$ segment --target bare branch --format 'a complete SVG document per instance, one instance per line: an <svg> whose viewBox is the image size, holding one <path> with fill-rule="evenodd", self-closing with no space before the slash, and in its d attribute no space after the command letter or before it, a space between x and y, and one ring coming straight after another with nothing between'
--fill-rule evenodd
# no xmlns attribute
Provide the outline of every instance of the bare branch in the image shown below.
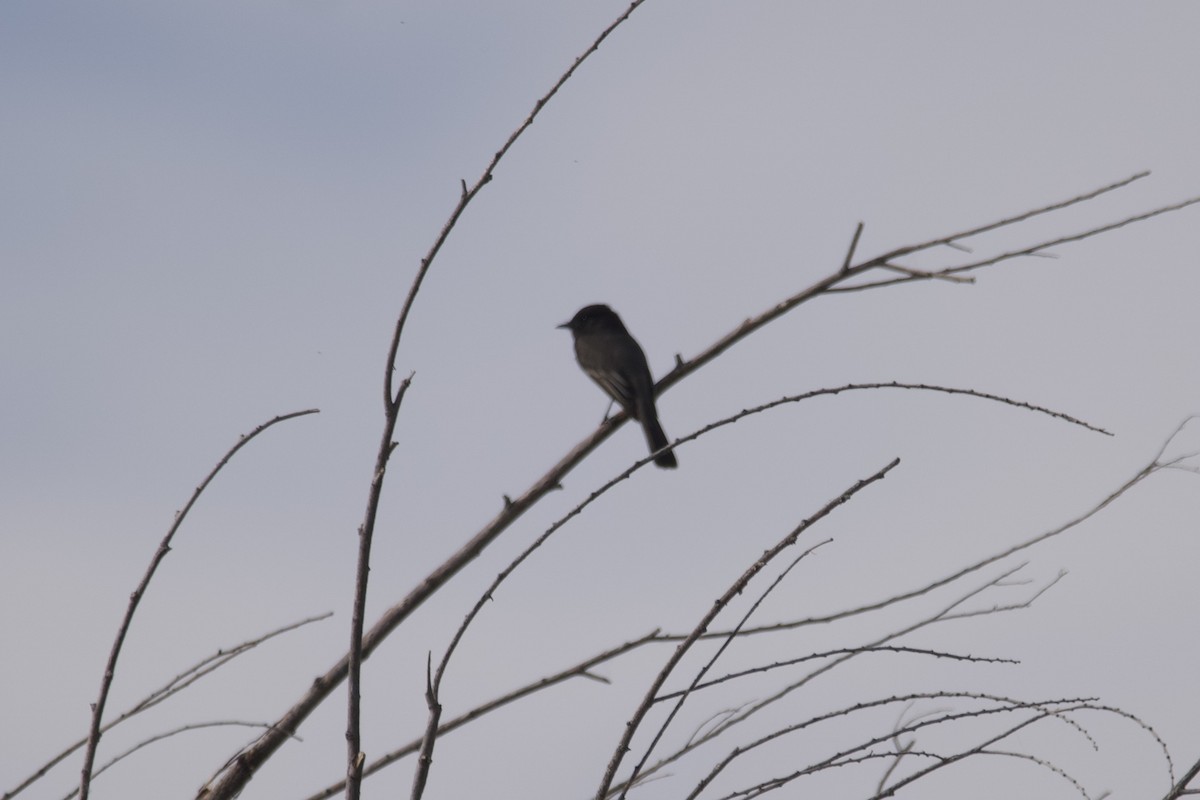
<svg viewBox="0 0 1200 800"><path fill-rule="evenodd" d="M975 282L973 277L969 276L949 275L938 272L919 270L888 262L880 265L881 269L889 270L903 274L912 279L919 279L942 280L953 283L962 283L971 284ZM862 284L861 288L882 285L880 282L871 284ZM846 287L847 290L853 287Z"/></svg>
<svg viewBox="0 0 1200 800"><path fill-rule="evenodd" d="M163 686L155 690L115 718L101 727L102 734L131 717L157 705L223 666L236 657L279 635L332 616L332 612L326 612L279 628L256 638L231 647L220 649L214 654L205 658L174 677ZM43 777L55 766L88 742L86 738L81 738L43 765L35 772L11 790L0 796L0 800L9 800Z"/></svg>
<svg viewBox="0 0 1200 800"><path fill-rule="evenodd" d="M1107 193L1123 188L1150 175L1150 171L1143 171L1126 178L1079 195L990 223L895 250L886 255L883 260L891 260L911 253L930 249L943 245L950 245L961 240L1002 228L1011 226L1029 219L1088 201Z"/></svg>
<svg viewBox="0 0 1200 800"><path fill-rule="evenodd" d="M1021 663L1017 659L998 657L984 657L953 653L924 648L889 645L833 649L737 671L709 681L699 683L686 690L680 690L663 694L654 699L656 703L680 697L688 692L700 691L733 680L811 661L829 658L840 655L874 653L911 654L929 656L934 658L976 663L1005 664L1015 665ZM740 635L742 631L732 631L720 635L731 637ZM995 607L991 611L1008 610Z"/></svg>
<svg viewBox="0 0 1200 800"><path fill-rule="evenodd" d="M190 723L150 737L140 742L119 754L93 772L93 780L121 761L150 745L186 732L221 727L245 727L262 729L270 727L270 723L228 720L199 723ZM63 800L70 800L78 795L79 791L78 787L64 796ZM299 737L294 737L299 742Z"/></svg>
<svg viewBox="0 0 1200 800"><path fill-rule="evenodd" d="M479 706L440 726L437 731L439 738L506 705L575 677L592 677L589 671L599 665L650 643L664 641L664 637L656 630L641 637L629 641L587 659L573 666L552 675L541 678L514 691ZM420 737L374 761L364 769L362 774L366 777L403 758L418 752L423 743L424 737ZM345 781L340 781L310 796L305 800L327 800L341 792L345 785Z"/></svg>
<svg viewBox="0 0 1200 800"><path fill-rule="evenodd" d="M913 706L915 702L909 702L893 727L893 733L891 740L895 752L890 763L880 778L876 790L878 792L883 790L889 780L906 756L911 754L922 755L921 751L915 751L916 736L914 736L906 743L902 742L899 731L904 725L909 724L904 722L906 716ZM916 716L912 720L926 719L936 715L948 713L947 709L936 709Z"/></svg>
<svg viewBox="0 0 1200 800"><path fill-rule="evenodd" d="M844 273L850 270L853 260L864 226L863 222L860 221L857 225L845 257L840 271Z"/></svg>
<svg viewBox="0 0 1200 800"><path fill-rule="evenodd" d="M170 550L171 541L189 512L203 492L220 471L244 445L275 424L291 419L319 412L316 408L277 416L258 426L248 434L243 435L238 441L222 458L196 488L184 508L177 512L173 523L159 545L141 581L132 594L128 606L113 643L105 669L97 701L92 706L91 722L81 774L79 795L82 800L87 800L96 751L101 735L101 725L108 694L114 677L117 662L134 614L159 565Z"/></svg>
<svg viewBox="0 0 1200 800"><path fill-rule="evenodd" d="M1165 440L1157 452L1154 459L1154 463L1164 466L1173 466L1182 460L1195 457L1196 453L1189 453L1175 458L1168 461L1164 461L1166 451L1175 440L1182 432L1188 424L1197 419L1200 419L1200 415L1193 414L1185 417Z"/></svg>
<svg viewBox="0 0 1200 800"><path fill-rule="evenodd" d="M385 408L393 404L392 379L401 337L407 318L427 272L464 211L480 190L492 180L495 169L511 148L532 124L545 106L574 74L579 67L593 54L615 29L625 22L645 0L632 0L627 9L602 31L589 47L575 59L571 66L562 74L548 92L536 101L533 108L522 123L516 128L492 158L475 184L468 189L465 180L460 180L461 191L459 200L434 242L420 262L418 271L411 285L395 327L387 359L388 368L385 375Z"/></svg>
<svg viewBox="0 0 1200 800"><path fill-rule="evenodd" d="M992 745L1010 737L1019 731L1048 718L1056 717L1070 711L1093 708L1103 708L1084 702L1074 706L1044 710L993 736L976 746L952 755L940 758L936 764L917 771L876 794L871 800L881 800L881 798L893 796L897 790L918 780L935 771L975 755L986 754L999 754L989 750ZM1041 759L1032 759L1036 762L1069 781L1086 799L1088 795L1079 782L1059 767Z"/></svg>
<svg viewBox="0 0 1200 800"><path fill-rule="evenodd" d="M1198 759L1172 787L1170 791L1164 796L1164 800L1176 800L1185 795L1200 794L1200 790L1190 790L1187 788L1191 782L1195 780L1200 773L1200 759Z"/></svg>
<svg viewBox="0 0 1200 800"><path fill-rule="evenodd" d="M813 617L745 631L746 634L781 630L815 624L823 624L881 609L903 601L918 597L955 582L965 576L1075 528L1090 519L1153 473L1168 466L1155 460L1149 463L1087 511L1065 523L978 561L952 574L909 591L875 602L844 611L818 617Z"/></svg>
<svg viewBox="0 0 1200 800"><path fill-rule="evenodd" d="M956 721L973 719L1027 709L1039 709L1065 707L1077 707L1094 702L1094 698L1077 698L1032 702L1022 701L1007 697L982 693L941 691L937 692L918 692L863 702L824 713L774 731L731 752L714 766L687 796L688 800L694 800L736 759L784 736L803 731L825 722L855 715L860 712L902 703L910 704L920 700L943 700L954 699L987 702L994 704L980 708L931 716L924 716L888 733L868 739L784 776L756 785L755 789L766 787L777 788L797 778L843 763L857 754L902 735L912 734L924 728ZM731 796L743 796L747 792L736 792Z"/></svg>
<svg viewBox="0 0 1200 800"><path fill-rule="evenodd" d="M1006 252L993 257L966 264L937 271L936 275L949 275L974 270L1018 257L1038 254L1042 250L1062 244L1077 242L1161 215L1179 210L1200 203L1200 197L1194 197L1176 203L1160 207L1144 213L1127 217L1115 222L1092 228L1078 233L1051 239L1020 249Z"/></svg>
<svg viewBox="0 0 1200 800"><path fill-rule="evenodd" d="M776 556L785 549L795 543L800 534L854 497L861 490L882 479L899 463L899 459L895 459L874 474L857 482L838 497L828 503L813 515L802 522L778 543L766 552L736 580L702 617L687 639L679 644L670 658L652 682L642 701L627 724L618 744L614 751L595 797L599 800L604 800L632 738L649 709L663 684L685 654L728 603L742 591L752 578ZM638 778L636 770L627 780L627 784L633 784Z"/></svg>
<svg viewBox="0 0 1200 800"><path fill-rule="evenodd" d="M748 705L742 712L729 718L715 728L704 738L681 748L652 766L649 771L657 770L682 757L695 747L717 738L815 679L863 653L945 619L950 612L973 597L994 586L1017 570L1019 566L1013 568L982 585L968 591L958 597L941 610L917 622L881 637L859 648L854 649L798 679L769 697ZM778 736L802 728L803 724L799 728L792 726L759 740L751 746L741 746L713 773L712 778L730 761L753 748L765 744Z"/></svg>
<svg viewBox="0 0 1200 800"><path fill-rule="evenodd" d="M347 800L359 800L362 768L364 761L361 744L361 665L364 658L363 641L371 551L378 510L388 463L396 445L393 437L403 399L412 381L411 374L401 384L385 415L384 429L376 459L363 521L358 530L359 544L349 646L346 660L347 666L347 779L346 794Z"/></svg>
<svg viewBox="0 0 1200 800"><path fill-rule="evenodd" d="M426 730L422 738L422 743L414 776L411 800L421 800L428 777L442 709L433 680L431 654L427 657L427 667L426 700L429 713Z"/></svg>
<svg viewBox="0 0 1200 800"><path fill-rule="evenodd" d="M1077 242L1200 203L1200 197L1194 197L1109 223L1089 228L1077 233L1053 238L971 262L928 272L912 270L902 277L831 287L825 291L830 294L860 291L919 280L938 279L953 279L961 273L976 270L1024 256L1047 256L1044 250L1059 245ZM954 239L1017 222L1036 212L1025 215L952 237L933 240L918 245L899 248L850 269L848 274L856 274L871 268L889 267L903 271L908 269L894 265L895 258L947 244ZM1100 190L1107 191L1128 184L1128 180ZM1067 204L1089 199L1089 194L1074 199ZM1036 213L1054 209L1050 207Z"/></svg>
<svg viewBox="0 0 1200 800"><path fill-rule="evenodd" d="M764 589L710 658L697 672L690 685L684 691L675 694L677 701L649 743L642 757L634 767L629 782L631 786L635 784L651 754L686 701L698 686L703 678L738 635L750 618L773 591L786 577L797 564L817 549L831 541L827 539L811 546L798 556ZM650 703L658 702L662 696L651 698ZM718 730L724 725L724 721L714 728ZM764 556L763 564L770 559Z"/></svg>
<svg viewBox="0 0 1200 800"><path fill-rule="evenodd" d="M895 753L877 753L869 749L888 740L898 741L899 734L913 734L922 728L992 715L1032 711L1037 712L975 746L951 755L945 755L912 749L905 751L913 756L933 759L936 763L920 770L885 788L881 787L870 800L893 796L897 790L926 776L932 772L976 755L999 755L1029 760L1067 780L1082 792L1080 783L1052 762L1024 754L991 749L993 745L1032 725L1047 719L1069 720L1067 716L1070 712L1092 711L1113 714L1134 720L1162 744L1156 733L1135 717L1121 710L1097 704L1093 698L1042 701L1030 703L997 696L945 693L944 697L994 701L995 706L964 712L949 712L935 716L923 715L923 719L905 725L889 734L873 738L790 773L726 795L724 799L757 797L784 786L801 777L825 770L885 757L896 758ZM826 720L841 715L841 710L771 734L764 741L811 726L813 722ZM688 798L694 798L720 770L715 769ZM733 758L727 758L718 768L722 768ZM893 699L912 701L910 697ZM937 693L932 693L926 697L935 697Z"/></svg>

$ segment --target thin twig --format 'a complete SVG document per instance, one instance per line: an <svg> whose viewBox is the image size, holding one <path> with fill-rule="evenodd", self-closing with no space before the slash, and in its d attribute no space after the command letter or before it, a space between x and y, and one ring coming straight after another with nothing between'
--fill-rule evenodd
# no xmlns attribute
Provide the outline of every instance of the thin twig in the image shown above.
<svg viewBox="0 0 1200 800"><path fill-rule="evenodd" d="M898 272L910 278L915 279L943 280L948 282L969 284L975 282L973 277L969 276L951 275L944 274L938 271L919 270L888 262L878 266L882 269Z"/></svg>
<svg viewBox="0 0 1200 800"><path fill-rule="evenodd" d="M871 800L878 800L895 795L896 791L936 771L975 755L987 753L989 747L1036 723L1073 711L1100 708L1090 703L1085 702L1065 708L1057 708L1045 709L993 736L976 746L952 755L942 757L937 763L913 773L900 780L876 794ZM1087 798L1087 793L1079 782L1063 770L1045 761L1038 761L1070 782Z"/></svg>
<svg viewBox="0 0 1200 800"><path fill-rule="evenodd" d="M756 629L747 629L746 634L777 631L817 624L824 624L882 609L900 602L915 598L957 581L962 577L1057 536L1082 524L1100 512L1153 473L1171 466L1174 462L1160 462L1158 456L1084 513L1058 526L1038 534L1026 540L971 564L949 575L914 589L884 599L851 609L817 617L811 617Z"/></svg>
<svg viewBox="0 0 1200 800"><path fill-rule="evenodd" d="M890 763L881 776L876 788L877 792L882 790L906 756L920 751L915 751L916 737L914 736L906 743L902 742L901 735L897 732L906 724L905 720L914 703L910 701L901 713L893 727L891 742L895 750ZM913 720L927 719L936 715L948 713L946 709L934 709L916 716Z"/></svg>
<svg viewBox="0 0 1200 800"><path fill-rule="evenodd" d="M114 765L153 744L187 732L222 727L246 727L258 729L270 728L270 723L230 720L186 724L152 736L138 743L110 759L107 763L95 770L92 777L93 781ZM64 796L63 800L70 800L78 795L80 789L77 787ZM299 737L294 737L299 742Z"/></svg>
<svg viewBox="0 0 1200 800"><path fill-rule="evenodd" d="M107 733L112 728L130 718L163 702L223 666L236 657L275 637L312 623L329 618L333 612L328 612L292 623L235 646L223 648L198 662L140 700L109 722L102 725L101 734ZM12 789L0 796L0 800L10 800L48 773L54 767L88 742L86 737L80 739L41 766L38 770Z"/></svg>
<svg viewBox="0 0 1200 800"><path fill-rule="evenodd" d="M931 717L927 716L908 723L903 727L868 739L784 776L759 784L779 786L788 781L841 763L855 754L903 735L913 734L925 728L963 720L969 720L1027 709L1055 708L1059 706L1074 707L1094 702L1095 698L1076 698L1031 702L993 694L969 692L937 691L933 692L917 692L862 702L821 714L774 731L746 745L737 748L712 767L687 796L687 800L694 800L736 759L782 737L810 729L823 723L848 717L866 711L900 703L910 704L922 700L963 700L988 702L994 704L982 708L946 713Z"/></svg>
<svg viewBox="0 0 1200 800"><path fill-rule="evenodd" d="M196 488L185 506L177 512L173 523L156 550L141 581L132 594L125 613L113 643L105 668L97 701L92 706L91 722L80 779L79 794L81 800L87 800L97 747L100 739L103 714L121 650L135 613L159 565L170 550L171 541L189 512L203 492L220 471L244 445L275 424L291 419L319 412L315 408L274 417L243 436L222 458Z"/></svg>
<svg viewBox="0 0 1200 800"><path fill-rule="evenodd" d="M861 291L920 280L941 279L954 279L962 273L976 270L1020 257L1045 256L1045 249L1060 245L1078 242L1165 214L1181 210L1200 203L1200 197L1193 197L1121 219L1114 222L1092 227L1073 234L1057 237L974 261L928 272L913 270L895 265L893 259L916 252L923 252L933 247L949 243L946 239L932 240L921 245L903 247L872 259L849 270L846 274L859 274L867 268L888 268L910 272L901 277L830 287L824 293L831 294ZM1090 198L1085 195L1068 202L1075 202ZM1105 189L1105 191L1124 185L1127 181ZM1011 224L1021 219L1014 218L1002 224ZM1000 227L998 223L986 228Z"/></svg>
<svg viewBox="0 0 1200 800"><path fill-rule="evenodd" d="M1061 201L994 222L956 232L930 240L897 248L847 268L841 268L755 317L746 320L736 329L690 360L679 360L675 368L657 383L656 392L661 393L759 328L782 316L802 304L822 295L873 288L926 279L918 276L908 276L864 284L846 284L876 269L882 268L911 253L927 251L952 242L1015 224L1036 216L1048 213L1090 200L1102 194L1122 188L1150 173L1143 172L1092 191ZM1184 207L1194 201L1187 201L1085 233L1094 235L1131 222ZM1045 242L1035 249L1051 245Z"/></svg>
<svg viewBox="0 0 1200 800"><path fill-rule="evenodd" d="M864 228L864 223L860 221L857 225L850 244L848 248L840 271L844 273L850 270L857 247Z"/></svg>
<svg viewBox="0 0 1200 800"><path fill-rule="evenodd" d="M889 753L876 753L868 749L900 734L913 733L925 727L990 715L1015 713L1021 711L1037 711L1033 716L1025 719L975 746L951 755L942 755L925 751L911 751L912 755L932 758L936 763L908 776L889 787L879 789L871 800L893 796L898 789L920 779L937 770L976 755L1000 755L1030 760L1064 778L1087 796L1080 783L1064 770L1049 761L1025 754L991 749L993 745L1032 725L1047 719L1064 719L1070 712L1091 711L1110 713L1130 717L1126 712L1096 703L1094 699L1060 700L1030 703L980 695L975 699L988 699L1005 705L965 712L951 713L909 724L891 734L874 738L793 772L726 795L722 800L757 797L784 786L802 777L825 770L885 757L895 757ZM797 730L829 717L804 722ZM697 796L695 790L688 798Z"/></svg>
<svg viewBox="0 0 1200 800"><path fill-rule="evenodd" d="M1035 217L1056 211L1094 199L1102 195L1125 187L1150 175L1150 171L1142 171L1126 178L1076 196L969 229L893 250L881 259L887 261L913 253L959 242L961 240L1002 228L1011 226Z"/></svg>
<svg viewBox="0 0 1200 800"><path fill-rule="evenodd" d="M1200 197L1193 197L1176 203L1163 206L1150 211L1124 218L1114 222L1088 229L1078 233L1054 238L1023 248L1006 252L996 256L962 265L938 270L935 275L951 275L976 269L1019 257L1033 255L1047 248L1080 241L1165 214L1180 210L1200 203Z"/></svg>
<svg viewBox="0 0 1200 800"><path fill-rule="evenodd" d="M1021 663L1017 659L998 657L984 657L953 653L925 648L889 645L869 646L840 648L813 653L807 655L736 671L711 680L698 683L687 690L680 690L663 694L656 698L654 702L661 702L678 697L689 691L700 691L726 682L799 664L841 655L867 653L913 654L964 662L1013 665ZM737 630L721 634L722 637L739 636L743 631ZM996 606L992 611L1009 610Z"/></svg>

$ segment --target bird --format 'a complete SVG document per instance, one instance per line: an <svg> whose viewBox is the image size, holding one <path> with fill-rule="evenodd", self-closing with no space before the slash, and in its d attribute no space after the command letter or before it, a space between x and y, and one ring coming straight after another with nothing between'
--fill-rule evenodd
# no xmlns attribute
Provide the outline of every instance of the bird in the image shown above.
<svg viewBox="0 0 1200 800"><path fill-rule="evenodd" d="M583 371L632 417L641 424L651 452L659 451L670 443L658 420L654 394L654 384L644 352L614 311L605 304L593 304L580 309L570 321L557 326L573 333L576 358ZM665 450L654 457L655 464L661 468L677 468L677 459L672 450Z"/></svg>

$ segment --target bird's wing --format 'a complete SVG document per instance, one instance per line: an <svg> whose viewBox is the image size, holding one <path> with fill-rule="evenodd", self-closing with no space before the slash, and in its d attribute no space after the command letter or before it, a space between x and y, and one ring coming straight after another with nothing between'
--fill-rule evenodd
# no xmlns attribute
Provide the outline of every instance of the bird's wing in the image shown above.
<svg viewBox="0 0 1200 800"><path fill-rule="evenodd" d="M618 372L587 367L586 372L609 396L633 416L637 416L634 400L634 392L626 377Z"/></svg>

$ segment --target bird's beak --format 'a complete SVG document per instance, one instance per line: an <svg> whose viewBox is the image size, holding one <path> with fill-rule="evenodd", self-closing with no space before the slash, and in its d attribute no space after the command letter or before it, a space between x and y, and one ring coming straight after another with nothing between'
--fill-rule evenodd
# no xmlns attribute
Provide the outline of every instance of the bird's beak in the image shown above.
<svg viewBox="0 0 1200 800"><path fill-rule="evenodd" d="M570 324L571 323L567 322L554 326L558 329L568 329L570 328Z"/></svg>

